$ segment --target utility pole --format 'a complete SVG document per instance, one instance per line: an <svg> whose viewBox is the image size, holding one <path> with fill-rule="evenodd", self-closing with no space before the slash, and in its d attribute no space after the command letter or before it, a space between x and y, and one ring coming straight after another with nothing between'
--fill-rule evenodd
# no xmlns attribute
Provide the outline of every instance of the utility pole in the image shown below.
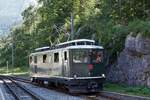
<svg viewBox="0 0 150 100"><path fill-rule="evenodd" d="M14 40L13 33L11 33L12 37L12 74L14 74Z"/></svg>
<svg viewBox="0 0 150 100"><path fill-rule="evenodd" d="M122 2L123 1L119 0L119 8L120 20L122 20L122 9L121 11Z"/></svg>
<svg viewBox="0 0 150 100"><path fill-rule="evenodd" d="M75 39L74 38L74 17L72 12L71 14L71 40Z"/></svg>

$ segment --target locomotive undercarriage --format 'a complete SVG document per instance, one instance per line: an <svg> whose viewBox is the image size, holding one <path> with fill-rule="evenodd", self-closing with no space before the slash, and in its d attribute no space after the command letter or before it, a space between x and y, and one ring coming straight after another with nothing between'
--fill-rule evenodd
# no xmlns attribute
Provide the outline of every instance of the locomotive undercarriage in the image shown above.
<svg viewBox="0 0 150 100"><path fill-rule="evenodd" d="M91 79L93 78L87 79L70 79L64 78L66 79L60 78L50 78L32 77L32 82L35 82L39 84L44 84L52 86L52 85L58 87L58 88L62 87L68 90L70 94L71 93L95 93L100 92L103 88L103 83L105 79L106 78L101 78Z"/></svg>
<svg viewBox="0 0 150 100"><path fill-rule="evenodd" d="M88 93L95 92L93 93L97 92L100 92L103 88L103 84L102 86L104 78L103 80L103 78L91 79L93 78L89 79L76 79L70 80L69 84L68 82L69 92L72 93Z"/></svg>

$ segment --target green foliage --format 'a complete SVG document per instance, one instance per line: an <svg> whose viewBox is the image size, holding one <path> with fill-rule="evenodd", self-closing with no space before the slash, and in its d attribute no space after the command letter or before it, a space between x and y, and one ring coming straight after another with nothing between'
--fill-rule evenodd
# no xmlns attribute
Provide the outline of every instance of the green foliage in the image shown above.
<svg viewBox="0 0 150 100"><path fill-rule="evenodd" d="M145 21L140 20L136 20L134 21L129 23L128 27L130 32L132 32L133 37L134 36L138 36L136 35L140 33L141 34L142 34L143 37L148 37L146 38L150 37L150 21L149 20Z"/></svg>
<svg viewBox="0 0 150 100"><path fill-rule="evenodd" d="M38 6L31 6L22 12L23 20L23 24L19 27L13 30L11 35L7 36L11 39L14 38L14 43L15 61L15 66L28 66L28 56L35 48L39 47L52 45L68 40L70 35L71 28L71 24L70 20L71 12L74 16L74 39L83 38L99 40L100 44L104 46L108 52L110 57L110 61L113 63L116 61L117 55L121 52L124 47L124 42L127 35L131 33L135 36L140 33L145 37L150 37L150 18L149 14L150 10L150 2L147 0L84 0L38 0ZM11 65L11 52L12 46L10 45L12 41L5 43L3 47L0 48L0 65L5 66L7 60Z"/></svg>
<svg viewBox="0 0 150 100"><path fill-rule="evenodd" d="M118 23L128 23L129 21L133 21L135 19L140 19L144 20L149 17L150 2L147 0L108 0L110 3L110 7L111 5L112 11L111 16L113 19L118 21Z"/></svg>
<svg viewBox="0 0 150 100"><path fill-rule="evenodd" d="M9 65L8 70L7 72L7 67L1 67L0 70L0 74L6 74L8 71L8 74L12 74L13 72L14 75L17 74L15 75L20 74L28 74L29 72L29 67L14 67L14 69L11 65L10 67Z"/></svg>

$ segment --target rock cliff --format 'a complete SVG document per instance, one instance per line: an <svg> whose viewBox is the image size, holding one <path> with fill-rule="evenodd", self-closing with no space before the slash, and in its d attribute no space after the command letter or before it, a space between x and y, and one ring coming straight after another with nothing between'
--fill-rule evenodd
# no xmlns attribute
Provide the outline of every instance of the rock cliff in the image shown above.
<svg viewBox="0 0 150 100"><path fill-rule="evenodd" d="M150 88L150 38L143 38L140 34L135 37L133 37L130 35L127 36L125 43L125 47L124 49L120 54L117 61L117 64L114 65L109 68L108 69L107 79L110 81L114 82L125 83L131 85L136 85L149 86Z"/></svg>

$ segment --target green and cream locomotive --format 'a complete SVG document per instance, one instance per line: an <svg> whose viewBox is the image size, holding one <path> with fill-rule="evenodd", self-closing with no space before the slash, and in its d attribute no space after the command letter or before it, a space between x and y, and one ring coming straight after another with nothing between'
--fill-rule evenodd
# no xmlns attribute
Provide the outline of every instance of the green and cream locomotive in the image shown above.
<svg viewBox="0 0 150 100"><path fill-rule="evenodd" d="M38 83L45 84L52 84L56 86L63 86L71 92L87 93L90 92L100 92L102 89L105 78L104 56L103 52L104 50L102 46L95 45L95 41L94 40L82 39L77 39L79 40L75 40L62 43L56 45L52 47L47 47L37 48L34 53L31 53L29 59L30 66L31 70L31 80Z"/></svg>

